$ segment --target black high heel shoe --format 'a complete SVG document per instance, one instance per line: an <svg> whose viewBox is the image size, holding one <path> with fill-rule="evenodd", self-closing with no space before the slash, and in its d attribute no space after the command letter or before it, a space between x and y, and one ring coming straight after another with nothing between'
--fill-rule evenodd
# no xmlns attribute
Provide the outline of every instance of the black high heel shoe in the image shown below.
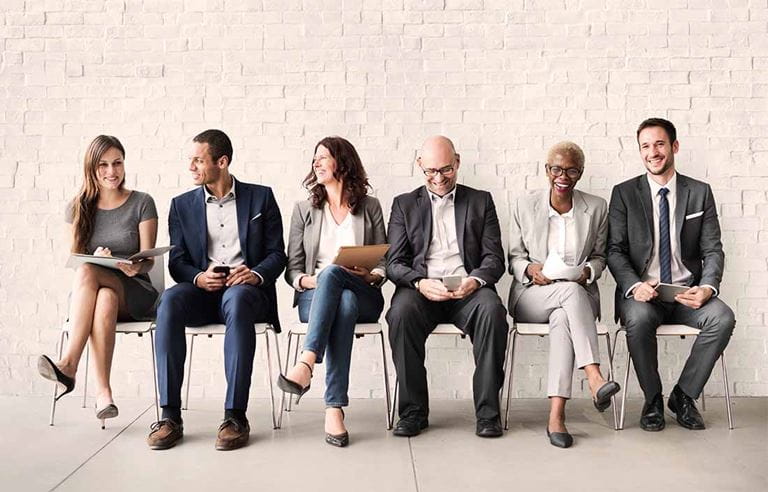
<svg viewBox="0 0 768 492"><path fill-rule="evenodd" d="M38 371L42 377L58 384L64 391L55 398L56 401L65 395L73 391L75 384L75 379L64 374L56 365L52 360L45 355L41 355L38 359Z"/></svg>
<svg viewBox="0 0 768 492"><path fill-rule="evenodd" d="M621 390L620 385L614 381L608 381L601 386L597 391L593 399L593 403L596 409L600 412L604 412L611 404L611 398Z"/></svg>
<svg viewBox="0 0 768 492"><path fill-rule="evenodd" d="M325 442L333 446L338 447L346 447L349 443L349 435L348 431L342 432L344 433L334 435L326 432L325 438ZM345 417L344 409L340 407L335 407L341 411L342 415L342 421Z"/></svg>
<svg viewBox="0 0 768 492"><path fill-rule="evenodd" d="M310 390L311 383L304 387L280 374L277 381L278 387L283 391L292 394L297 395L296 403L298 404L302 396ZM311 380L313 371L311 366L307 363L303 361L299 361L299 363L304 364L308 369L310 373L310 380Z"/></svg>

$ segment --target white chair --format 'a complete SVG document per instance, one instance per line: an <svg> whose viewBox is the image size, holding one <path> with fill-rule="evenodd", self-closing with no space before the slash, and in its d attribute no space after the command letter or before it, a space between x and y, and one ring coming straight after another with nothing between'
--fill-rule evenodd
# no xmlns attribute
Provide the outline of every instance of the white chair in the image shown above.
<svg viewBox="0 0 768 492"><path fill-rule="evenodd" d="M687 336L698 336L700 329L680 324L662 324L657 329L656 336L679 336L682 340ZM734 427L732 413L732 402L730 396L726 362L724 352L720 357L723 376L724 390L729 429L733 431ZM621 412L618 426L618 430L623 430L625 413L625 407L629 374L631 369L631 356L627 345L627 359L621 403ZM616 342L618 342L618 336L623 333L625 337L625 347L626 345L626 327L621 326L616 333ZM702 410L706 412L706 405L703 391L701 395Z"/></svg>
<svg viewBox="0 0 768 492"><path fill-rule="evenodd" d="M549 327L548 323L513 323L511 333L512 337L509 352L510 362L506 365L509 367L506 408L504 428L508 430L508 424L510 401L513 383L512 379L513 375L516 340L517 336L537 336L542 337L549 336ZM605 337L606 344L609 363L608 366L608 379L613 381L613 355L610 335L606 326L601 324L597 324L597 333L598 337ZM614 426L614 430L619 430L618 421L618 412L614 395L611 400L613 410Z"/></svg>
<svg viewBox="0 0 768 492"><path fill-rule="evenodd" d="M194 344L196 336L207 336L211 338L215 335L224 335L227 327L223 324L208 324L200 326L185 328L185 334L190 337L189 348L189 353L187 363L186 388L184 403L182 409L188 409L189 397L189 391L191 384L191 373ZM271 354L269 339L269 333L273 334L279 369L282 372L280 365L280 357L277 334L273 326L268 323L255 323L254 327L256 335L264 335L266 346L267 366L270 390L270 396L272 412L273 429L279 429L281 424L277 421L274 396Z"/></svg>
<svg viewBox="0 0 768 492"><path fill-rule="evenodd" d="M368 335L376 336L380 336L384 384L385 391L386 417L387 429L391 429L389 416L390 412L391 400L384 337L381 323L359 323L355 325L355 338L361 338ZM288 369L289 360L293 355L293 365L297 363L300 346L300 338L307 335L308 324L297 322L292 325L288 332L288 346L286 354L286 373ZM285 404L285 399L286 395L284 392L281 401L279 424L282 422L283 411L291 411L293 395L288 393L288 404L286 409ZM293 353L290 351L293 347Z"/></svg>
<svg viewBox="0 0 768 492"><path fill-rule="evenodd" d="M447 335L458 336L462 339L466 339L467 335L452 323L442 323L437 325L430 335ZM396 377L388 428L392 429L397 411L397 400L399 385L399 379ZM508 353L510 346L510 337L512 330L510 329L508 333L505 351L504 362L504 372L506 376L506 365L508 358ZM503 399L504 385L503 383L500 398L501 402ZM511 327L513 324L512 319L508 317ZM508 414L508 406L505 411L505 414ZM509 405L509 400L507 397L507 405Z"/></svg>
<svg viewBox="0 0 768 492"><path fill-rule="evenodd" d="M157 385L157 378L155 358L155 349L153 332L154 328L154 321L139 321L137 322L118 322L116 326L116 333L123 334L135 334L142 338L144 334L149 334L150 340L151 356L153 375L153 381L156 417L159 421L159 409ZM158 259L148 274L151 282L159 294L158 299L165 289L164 268L164 262ZM71 326L68 318L63 324L58 345L58 356L60 361L63 353L65 339L68 340ZM86 344L85 361L85 373L83 379L83 395L82 408L86 407L89 360L89 344ZM51 408L49 425L53 426L54 422L56 406L56 399L58 388L55 384Z"/></svg>

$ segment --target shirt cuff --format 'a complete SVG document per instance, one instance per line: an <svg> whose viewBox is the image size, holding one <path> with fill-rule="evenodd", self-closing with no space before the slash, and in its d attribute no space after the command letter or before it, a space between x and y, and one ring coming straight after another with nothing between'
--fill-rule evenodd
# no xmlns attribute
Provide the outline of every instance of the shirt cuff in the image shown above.
<svg viewBox="0 0 768 492"><path fill-rule="evenodd" d="M295 290L299 292L303 292L307 289L302 288L300 282L303 277L307 276L307 274L300 274L299 276L295 278L292 285Z"/></svg>
<svg viewBox="0 0 768 492"><path fill-rule="evenodd" d="M625 293L625 298L629 298L632 297L632 293L635 288L639 285L643 283L641 282L637 282L631 286Z"/></svg>
<svg viewBox="0 0 768 492"><path fill-rule="evenodd" d="M713 294L712 297L717 297L719 294L718 290L714 287L708 284L703 284L698 287L707 287L711 289L712 289Z"/></svg>
<svg viewBox="0 0 768 492"><path fill-rule="evenodd" d="M205 272L199 272L193 279L193 285L196 286L196 281L198 277L204 273Z"/></svg>
<svg viewBox="0 0 768 492"><path fill-rule="evenodd" d="M595 277L595 271L592 266L588 261L585 266L589 268L590 274L588 278L586 283L587 285L591 285L594 281Z"/></svg>
<svg viewBox="0 0 768 492"><path fill-rule="evenodd" d="M250 271L259 278L260 284L264 284L264 279L262 275L255 270L253 269L250 270Z"/></svg>
<svg viewBox="0 0 768 492"><path fill-rule="evenodd" d="M469 278L475 279L480 285L480 287L484 287L486 284L486 282L482 279L478 277L474 276L469 276Z"/></svg>

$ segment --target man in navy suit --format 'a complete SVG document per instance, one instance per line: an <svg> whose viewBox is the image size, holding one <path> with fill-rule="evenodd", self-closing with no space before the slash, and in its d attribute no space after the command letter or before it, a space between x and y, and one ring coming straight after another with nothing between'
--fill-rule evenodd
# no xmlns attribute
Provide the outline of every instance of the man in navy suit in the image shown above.
<svg viewBox="0 0 768 492"><path fill-rule="evenodd" d="M233 147L226 134L219 130L208 130L193 138L189 167L198 188L173 198L169 215L170 241L175 247L170 254L169 270L177 285L165 291L158 309L156 335L157 361L162 419L154 424L147 440L151 449L166 449L175 445L184 435L181 414L181 392L186 354L185 326L197 326L212 323L225 323L224 357L227 385L224 421L219 428L215 449L226 450L239 448L247 443L250 429L246 415L256 339L253 323L268 322L279 328L275 283L286 264L281 216L271 188L239 182L229 172Z"/></svg>

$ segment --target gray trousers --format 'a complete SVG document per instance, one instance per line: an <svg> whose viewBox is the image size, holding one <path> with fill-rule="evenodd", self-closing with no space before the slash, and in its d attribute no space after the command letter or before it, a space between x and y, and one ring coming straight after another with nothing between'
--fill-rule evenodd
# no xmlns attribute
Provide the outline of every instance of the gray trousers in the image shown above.
<svg viewBox="0 0 768 492"><path fill-rule="evenodd" d="M656 328L663 323L682 324L700 329L678 381L679 386L685 394L694 399L698 398L711 374L713 367L730 340L735 324L734 312L721 299L713 297L705 305L698 309L693 309L678 303L667 303L659 301L647 302L638 302L632 298L619 300L617 306L622 324L627 328L627 342L639 383L644 393L645 399L649 401L663 391L658 369Z"/></svg>
<svg viewBox="0 0 768 492"><path fill-rule="evenodd" d="M571 398L574 362L578 369L590 364L599 364L599 352L596 325L595 321L600 305L582 286L575 282L556 282L548 285L531 285L520 296L515 307L514 317L517 322L528 323L549 323L549 336L550 344L547 395L556 397Z"/></svg>

